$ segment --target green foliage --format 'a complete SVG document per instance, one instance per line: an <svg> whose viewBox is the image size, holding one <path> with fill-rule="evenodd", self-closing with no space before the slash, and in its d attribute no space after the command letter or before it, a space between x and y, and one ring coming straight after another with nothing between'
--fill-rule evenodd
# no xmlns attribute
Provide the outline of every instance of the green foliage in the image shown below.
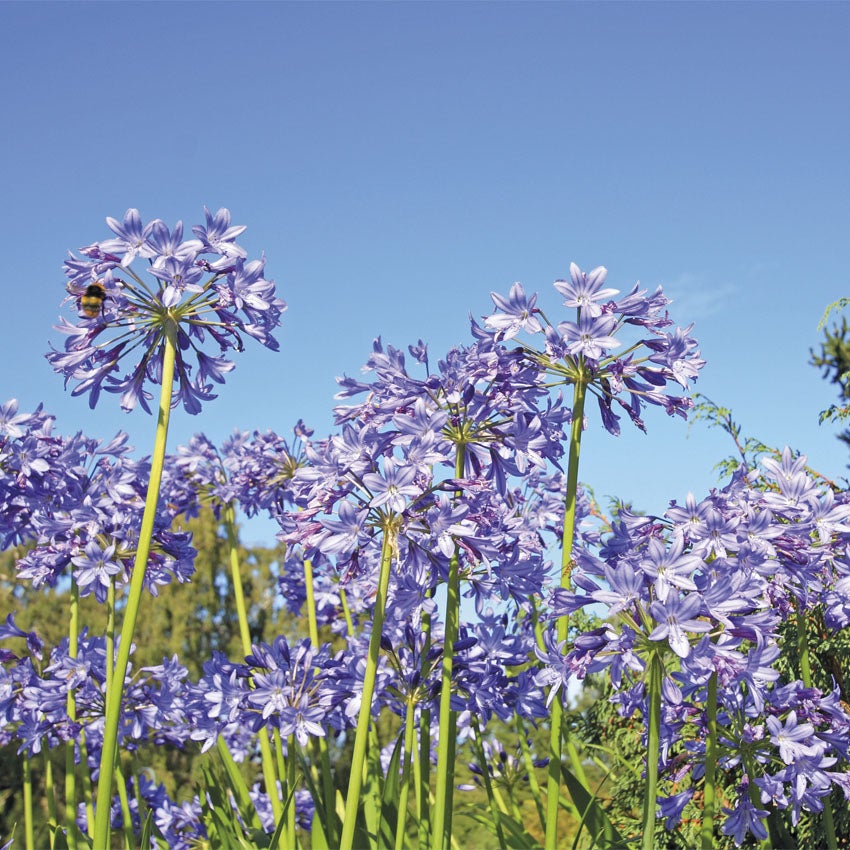
<svg viewBox="0 0 850 850"><path fill-rule="evenodd" d="M719 428L731 437L737 450L737 455L732 455L719 461L715 466L722 478L729 478L741 465L748 470L757 466L760 459L765 456L781 457L781 452L753 437L742 437L740 425L733 420L731 409L719 405L703 394L695 393L693 415L689 424L690 429L697 422L706 422L709 427Z"/></svg>
<svg viewBox="0 0 850 850"><path fill-rule="evenodd" d="M709 427L719 428L731 437L736 447L737 455L731 455L717 463L714 467L723 479L729 478L740 466L748 470L755 469L763 457L772 457L781 461L782 453L780 449L769 445L754 437L742 436L740 424L733 419L731 410L717 404L703 394L697 393L694 397L694 414L691 424L698 421L706 422ZM807 473L823 482L837 492L843 487L812 467L805 466ZM794 456L799 456L799 451L793 451Z"/></svg>
<svg viewBox="0 0 850 850"><path fill-rule="evenodd" d="M607 676L590 676L586 684L588 701L585 709L577 719L580 735L596 763L607 771L603 797L605 818L617 832L620 842L633 842L640 839L641 823L641 808L644 796L645 780L642 767L646 753L646 746L643 740L644 724L636 714L624 719L618 712L616 706L609 701L613 689ZM663 819L657 820L653 844L659 850L692 850L700 845L701 791L698 787L692 801L686 805L680 825L674 830L667 830ZM716 833L715 850L735 850L734 840ZM686 790L690 784L686 778L673 788L674 793ZM623 845L601 843L599 847L614 847ZM661 775L660 780L668 780L669 776ZM722 800L723 792L721 784L720 793Z"/></svg>
<svg viewBox="0 0 850 850"><path fill-rule="evenodd" d="M824 337L819 353L810 348L810 364L822 370L824 378L837 385L840 403L832 405L820 413L819 422L841 422L850 417L850 341L848 337L850 330L846 317L842 317L841 324L824 330ZM845 429L838 437L850 448L850 429ZM850 300L842 299L841 307L847 306ZM829 309L820 323L823 328Z"/></svg>
<svg viewBox="0 0 850 850"><path fill-rule="evenodd" d="M829 317L833 311L840 311L846 308L850 303L850 298L842 297L828 305L818 324L818 330L822 330L824 328Z"/></svg>
<svg viewBox="0 0 850 850"><path fill-rule="evenodd" d="M208 831L209 842L212 847L231 848L241 850L278 850L281 846L281 839L289 807L294 804L294 788L290 790L284 805L283 814L274 832L270 835L264 832L260 826L253 804L248 796L248 789L236 765L223 747L218 750L222 758L222 765L218 767L206 760L203 769L203 792L201 797L204 814L203 819Z"/></svg>

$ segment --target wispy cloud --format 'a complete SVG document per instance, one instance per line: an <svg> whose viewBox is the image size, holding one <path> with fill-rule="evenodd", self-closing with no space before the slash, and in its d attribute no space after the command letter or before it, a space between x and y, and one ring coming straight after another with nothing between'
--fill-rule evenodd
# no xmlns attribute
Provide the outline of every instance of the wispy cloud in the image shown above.
<svg viewBox="0 0 850 850"><path fill-rule="evenodd" d="M699 274L691 272L683 272L672 280L664 283L664 292L673 302L671 314L682 322L686 317L689 321L706 319L723 311L738 294L739 286L730 282L711 280Z"/></svg>

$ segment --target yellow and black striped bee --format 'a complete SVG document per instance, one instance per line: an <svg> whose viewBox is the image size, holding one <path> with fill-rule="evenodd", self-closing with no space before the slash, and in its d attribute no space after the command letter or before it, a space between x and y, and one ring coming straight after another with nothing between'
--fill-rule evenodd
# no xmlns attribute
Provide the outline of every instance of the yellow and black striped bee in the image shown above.
<svg viewBox="0 0 850 850"><path fill-rule="evenodd" d="M85 292L80 298L80 308L84 315L90 318L94 318L101 314L103 310L103 303L107 297L105 288L100 281L89 284Z"/></svg>

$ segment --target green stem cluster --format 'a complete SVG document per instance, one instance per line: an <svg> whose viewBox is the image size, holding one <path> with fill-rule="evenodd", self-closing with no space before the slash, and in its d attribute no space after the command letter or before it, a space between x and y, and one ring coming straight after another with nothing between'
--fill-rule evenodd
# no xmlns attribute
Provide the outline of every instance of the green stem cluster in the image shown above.
<svg viewBox="0 0 850 850"><path fill-rule="evenodd" d="M332 845L336 839L334 824L335 817L334 806L335 793L327 742L323 735L315 739L319 757L323 792L324 814L324 828L328 842ZM311 642L314 648L318 649L319 641L318 624L317 620L312 563L308 558L303 560L306 594L306 608L308 619L308 626Z"/></svg>
<svg viewBox="0 0 850 850"><path fill-rule="evenodd" d="M454 646L458 639L460 607L460 563L457 546L450 560L447 590L441 680L436 784L431 846L436 850L451 844L456 734L456 713L451 708L451 693L454 651ZM466 453L465 444L460 443L457 448L455 463L455 474L459 479L464 475Z"/></svg>
<svg viewBox="0 0 850 850"><path fill-rule="evenodd" d="M240 565L236 527L235 510L231 502L223 507L222 516L228 543L231 576L243 655L248 656L252 651L252 645ZM265 787L272 807L275 823L279 822L283 814L283 807L277 785L277 775L275 769L275 761L268 735L265 729L261 729L258 735L261 757L261 765Z"/></svg>
<svg viewBox="0 0 850 850"><path fill-rule="evenodd" d="M643 812L643 833L641 850L653 850L656 815L656 808L660 746L662 683L664 672L662 660L656 652L649 658L647 692L648 708L646 765L646 782Z"/></svg>
<svg viewBox="0 0 850 850"><path fill-rule="evenodd" d="M701 844L702 850L713 850L714 844L714 819L716 811L716 772L718 749L717 718L717 675L715 671L710 677L707 688L706 707L706 722L707 728L704 785L704 796L701 829Z"/></svg>
<svg viewBox="0 0 850 850"><path fill-rule="evenodd" d="M389 516L384 528L378 586L359 713L355 736L348 790L346 798L340 850L352 850L364 768L380 647L388 590L391 564L396 541L395 516Z"/></svg>

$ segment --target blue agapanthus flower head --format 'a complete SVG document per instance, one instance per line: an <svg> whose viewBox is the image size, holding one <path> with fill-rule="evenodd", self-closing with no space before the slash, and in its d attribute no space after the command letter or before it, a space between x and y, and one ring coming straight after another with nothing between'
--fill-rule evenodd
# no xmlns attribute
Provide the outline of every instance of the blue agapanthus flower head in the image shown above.
<svg viewBox="0 0 850 850"><path fill-rule="evenodd" d="M585 274L574 262L570 267L570 280L555 280L554 287L564 298L563 305L575 310L575 319L552 324L537 304L537 295L527 296L521 284L514 283L507 298L491 292L495 310L483 320L486 330L497 342L517 338L522 333L532 336L543 335L544 341L520 342L520 347L553 384L583 384L591 395L596 396L604 427L612 434L620 434L619 416L615 411L615 406L623 410L638 428L645 430L642 414L645 405L662 406L669 415L686 416L693 403L686 393L704 365L696 340L689 336L693 326L667 331L671 324L666 308L669 302L660 287L652 295L636 285L622 298L618 290L606 287L607 270L602 265Z"/></svg>
<svg viewBox="0 0 850 850"><path fill-rule="evenodd" d="M249 260L246 251L234 241L246 228L232 225L229 210L221 209L213 215L205 209L205 224L192 227L194 238L185 239L182 221L172 230L159 218L145 223L136 209L129 209L122 220L105 219L113 236L80 249L80 258L70 254L64 265L68 297L77 315L74 324L63 319L57 329L66 335L64 351L52 350L46 358L66 382L75 382L72 395L88 394L90 406L94 407L102 390L121 394L121 407L129 411L139 404L150 413L148 384L161 383L163 355L168 332L176 332L176 354L174 406L181 402L189 413L198 413L203 402L214 398L213 383L222 383L235 364L224 356L231 350L242 351L244 336L251 336L273 351L279 348L273 334L287 305L276 296L274 282L265 278L265 257Z"/></svg>

